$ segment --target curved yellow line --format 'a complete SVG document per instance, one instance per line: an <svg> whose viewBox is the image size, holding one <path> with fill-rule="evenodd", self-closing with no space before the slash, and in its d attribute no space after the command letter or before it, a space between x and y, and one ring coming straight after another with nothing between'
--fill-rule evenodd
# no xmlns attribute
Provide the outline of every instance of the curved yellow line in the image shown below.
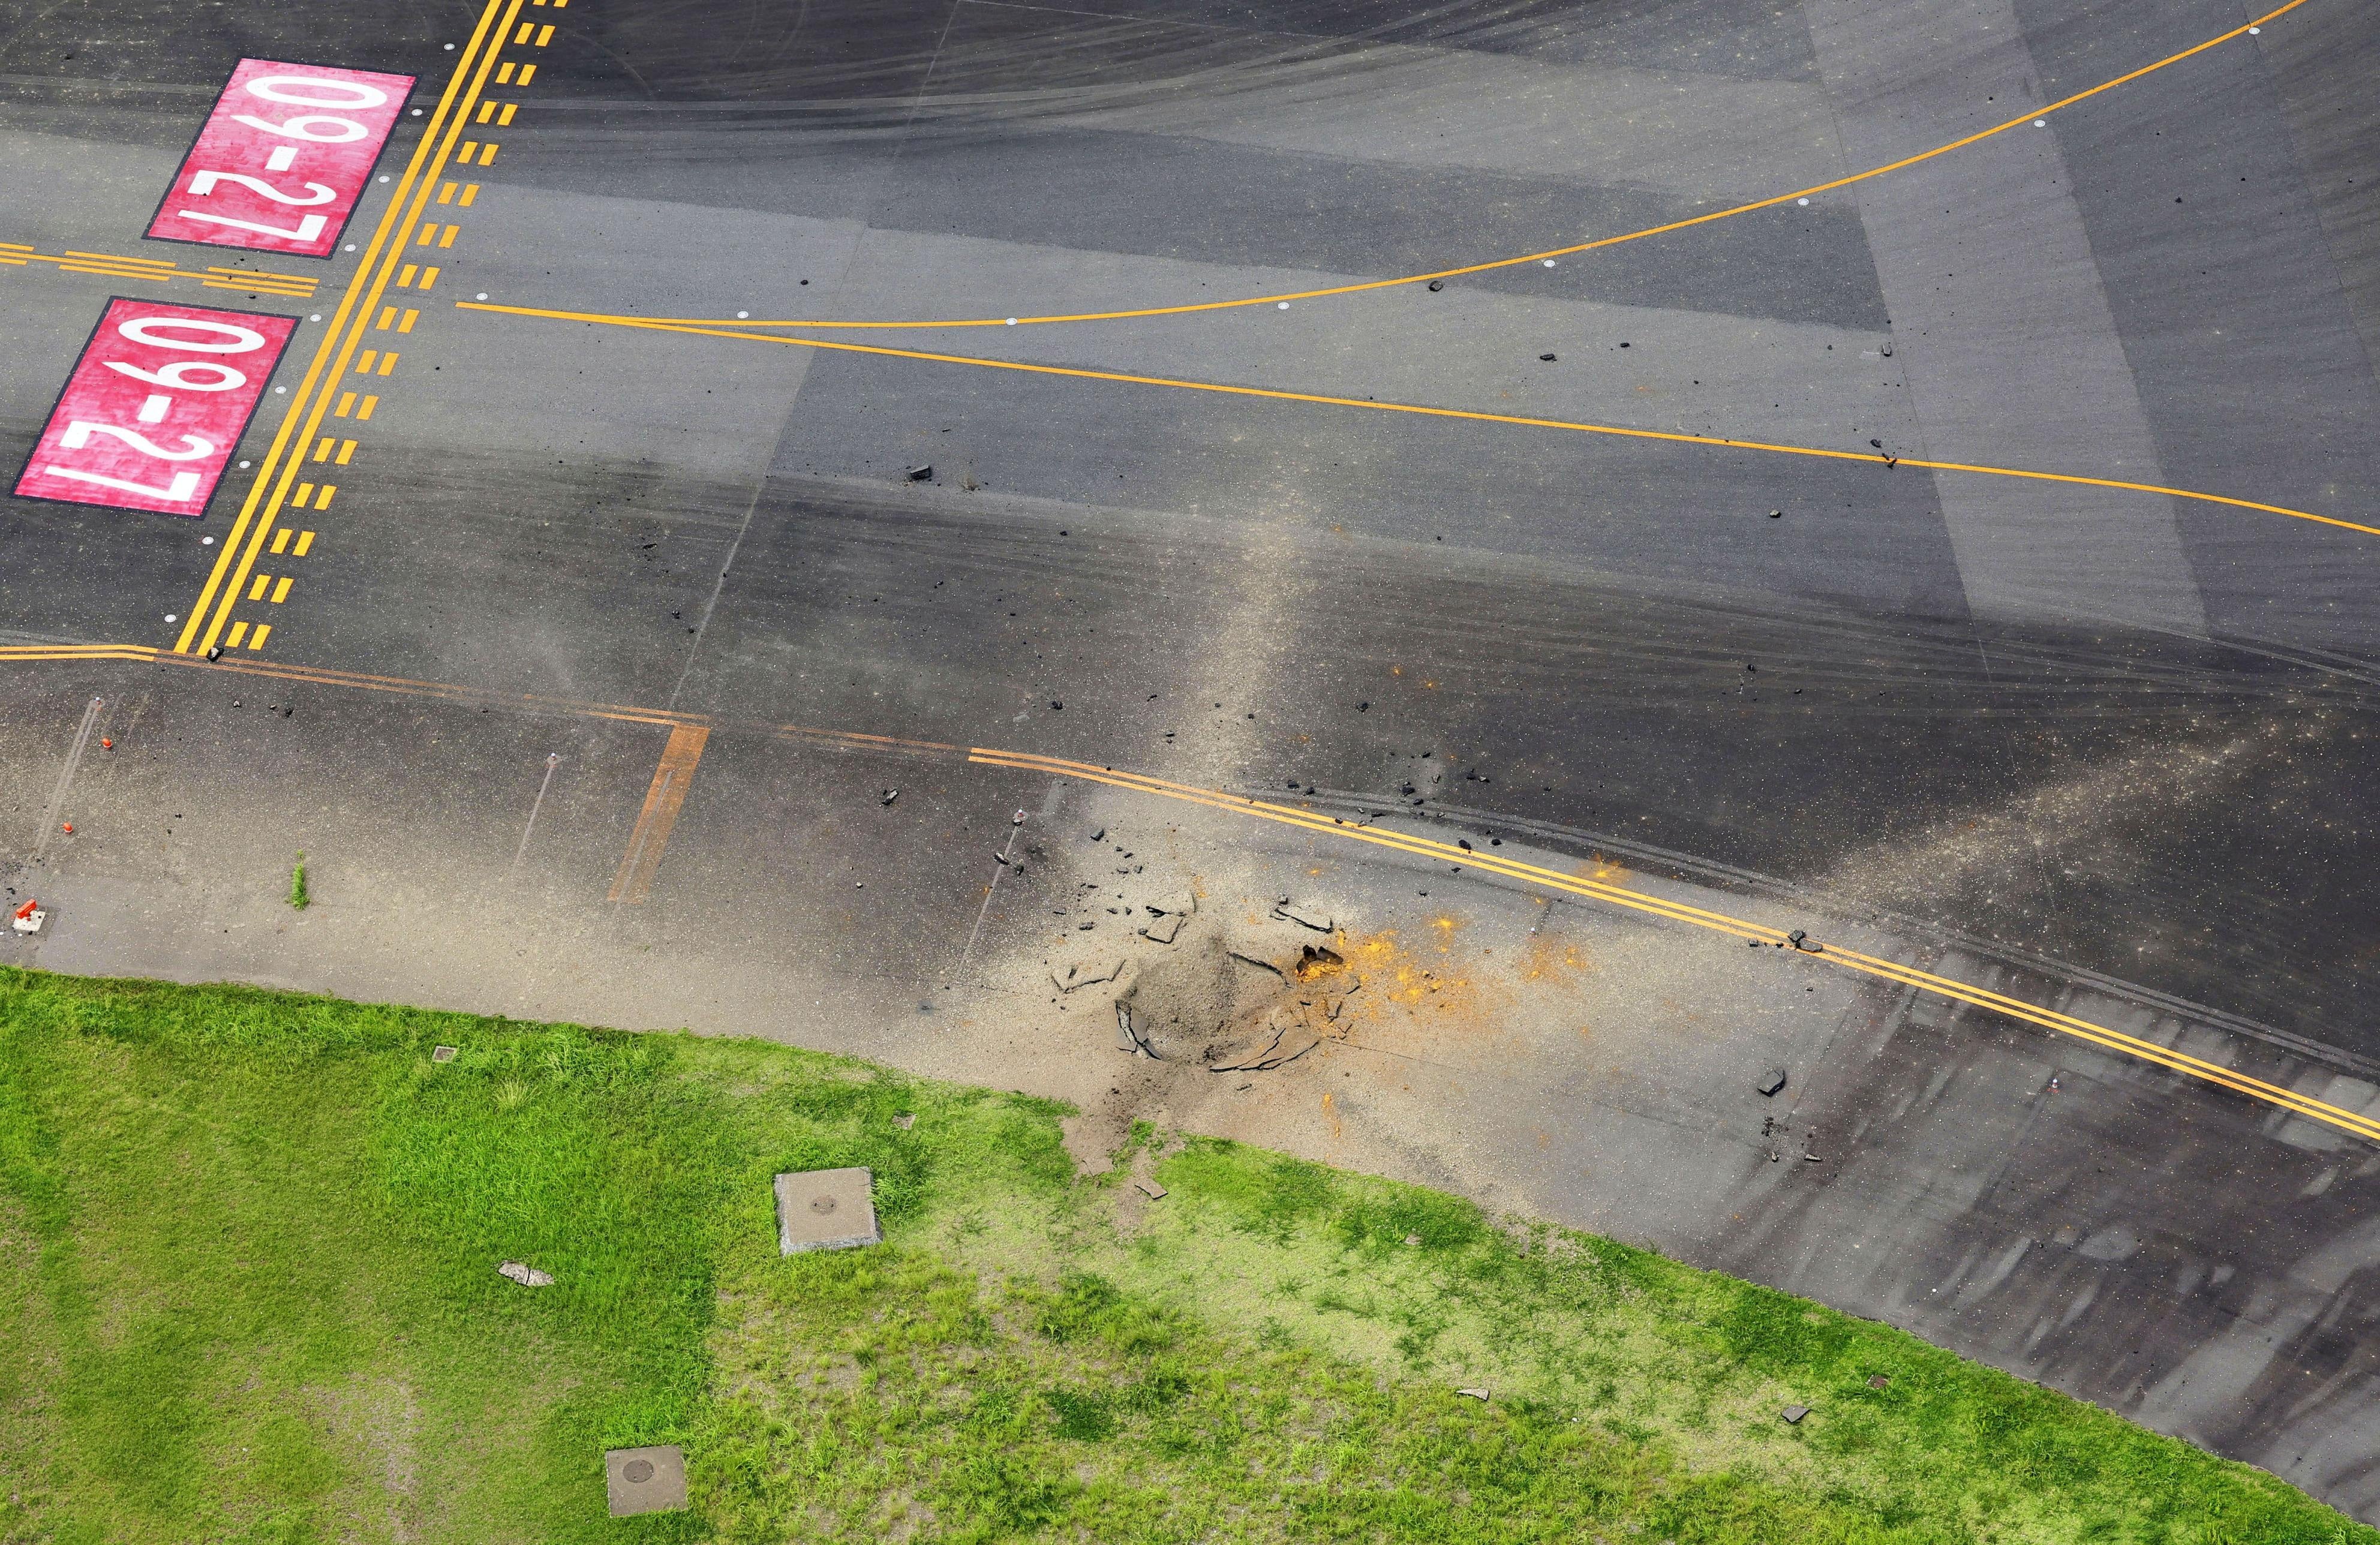
<svg viewBox="0 0 2380 1545"><path fill-rule="evenodd" d="M2192 47L1988 128L1911 156L1828 182L1707 213L1615 236L1519 256L1392 278L1226 300L1099 312L965 319L882 321L773 320L743 322L750 327L797 327L829 330L963 328L1114 321L1185 314L1333 297L1457 277L1573 255L1679 231L1844 188L1934 159L2043 118L2051 114L2155 72L2244 35L2298 7L2306 0L2289 0L2265 15ZM735 321L728 318L650 318L656 322L707 325Z"/></svg>
<svg viewBox="0 0 2380 1545"><path fill-rule="evenodd" d="M456 302L458 309L495 313L929 361L1111 383L1158 386L1250 397L1794 456L2037 481L2150 493L2273 514L2380 537L2380 527L2278 505L2205 492L2074 474L1911 457L1886 458L1873 452L1857 452L1405 403L1023 362L897 347L747 332L620 315L510 306L489 302Z"/></svg>

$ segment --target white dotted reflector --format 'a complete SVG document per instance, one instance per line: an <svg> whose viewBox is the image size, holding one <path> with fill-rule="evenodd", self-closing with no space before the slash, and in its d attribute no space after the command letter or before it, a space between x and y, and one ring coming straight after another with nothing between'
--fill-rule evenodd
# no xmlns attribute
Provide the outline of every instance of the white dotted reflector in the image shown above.
<svg viewBox="0 0 2380 1545"><path fill-rule="evenodd" d="M1797 199L1797 205L1806 207L1810 201L1805 197Z"/></svg>
<svg viewBox="0 0 2380 1545"><path fill-rule="evenodd" d="M1544 260L1543 266L1549 269L1555 267L1556 263L1555 260Z"/></svg>
<svg viewBox="0 0 2380 1545"><path fill-rule="evenodd" d="M2040 128L2046 128L2046 119L2036 118L2034 123L2034 127Z"/></svg>
<svg viewBox="0 0 2380 1545"><path fill-rule="evenodd" d="M1017 319L1014 318L1005 319L1005 324L1013 326L1017 324Z"/></svg>
<svg viewBox="0 0 2380 1545"><path fill-rule="evenodd" d="M1277 309L1284 310L1290 309L1289 302L1285 301L1277 303Z"/></svg>
<svg viewBox="0 0 2380 1545"><path fill-rule="evenodd" d="M2261 30L2259 27L2252 26L2246 30L2249 35L2253 36L2260 35Z"/></svg>
<svg viewBox="0 0 2380 1545"><path fill-rule="evenodd" d="M747 310L739 310L736 314L736 318L739 320L748 319L750 313Z"/></svg>
<svg viewBox="0 0 2380 1545"><path fill-rule="evenodd" d="M475 298L480 301L485 301L489 299L489 294L486 292L477 292Z"/></svg>

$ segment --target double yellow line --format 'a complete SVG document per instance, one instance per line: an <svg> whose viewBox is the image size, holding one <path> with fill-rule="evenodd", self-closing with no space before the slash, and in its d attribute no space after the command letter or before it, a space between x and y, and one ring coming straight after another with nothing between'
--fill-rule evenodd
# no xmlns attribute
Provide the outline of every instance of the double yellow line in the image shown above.
<svg viewBox="0 0 2380 1545"><path fill-rule="evenodd" d="M1368 844L1425 859L1469 868L1761 944L1787 947L1790 935L1770 925L1443 842L1359 825L1293 807L1078 761L990 748L970 748L964 752L969 762L1090 782ZM2378 1143L2380 1121L2125 1032L1920 969L1820 941L1820 950L1799 952L1802 960L1888 980L2051 1030L2248 1097ZM149 662L526 711L704 730L726 727L710 716L491 691L451 684L238 658L212 666L194 658L141 645L0 645L0 664L42 661L115 661ZM961 749L952 745L801 725L756 724L734 726L784 738L901 754L955 757Z"/></svg>
<svg viewBox="0 0 2380 1545"><path fill-rule="evenodd" d="M332 398L332 388L344 375L405 249L404 236L419 217L492 68L523 0L489 0L402 176L275 433L243 505L172 650L178 653L202 652L216 645L303 464L303 448L311 443Z"/></svg>
<svg viewBox="0 0 2380 1545"><path fill-rule="evenodd" d="M1062 759L978 747L968 753L970 762L1078 779L1272 821L1317 833L1363 842L1423 858L1476 870L1758 943L1788 948L1787 931L1730 915L1438 841L1357 825L1313 811ZM2378 1143L2380 1121L2142 1038L1938 975L1820 941L1804 941L1797 955L1815 967L1832 967L1901 984L2071 1037L2241 1094Z"/></svg>

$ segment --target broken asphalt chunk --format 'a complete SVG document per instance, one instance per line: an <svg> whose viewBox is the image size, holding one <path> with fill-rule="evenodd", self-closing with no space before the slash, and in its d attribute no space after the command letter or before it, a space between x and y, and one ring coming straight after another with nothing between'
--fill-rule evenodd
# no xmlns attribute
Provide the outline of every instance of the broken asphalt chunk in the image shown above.
<svg viewBox="0 0 2380 1545"><path fill-rule="evenodd" d="M908 481L921 481L929 480L933 474L933 469L930 464L923 464L908 468L905 475Z"/></svg>
<svg viewBox="0 0 2380 1545"><path fill-rule="evenodd" d="M1050 974L1052 981L1062 991L1072 991L1082 987L1114 979L1123 968L1121 961L1095 965L1076 963L1063 968L1052 967Z"/></svg>
<svg viewBox="0 0 2380 1545"><path fill-rule="evenodd" d="M1283 897L1272 909L1272 916L1318 931L1330 932L1335 928L1335 919L1329 914L1318 909L1296 904Z"/></svg>
<svg viewBox="0 0 2380 1545"><path fill-rule="evenodd" d="M1757 1080L1755 1087L1758 1092L1765 1097L1773 1097L1784 1088L1788 1080L1787 1071L1777 1067L1767 1072Z"/></svg>
<svg viewBox="0 0 2380 1545"><path fill-rule="evenodd" d="M1180 933L1185 919L1179 914L1167 913L1160 916L1154 921L1138 929L1140 934L1160 944L1172 944Z"/></svg>

